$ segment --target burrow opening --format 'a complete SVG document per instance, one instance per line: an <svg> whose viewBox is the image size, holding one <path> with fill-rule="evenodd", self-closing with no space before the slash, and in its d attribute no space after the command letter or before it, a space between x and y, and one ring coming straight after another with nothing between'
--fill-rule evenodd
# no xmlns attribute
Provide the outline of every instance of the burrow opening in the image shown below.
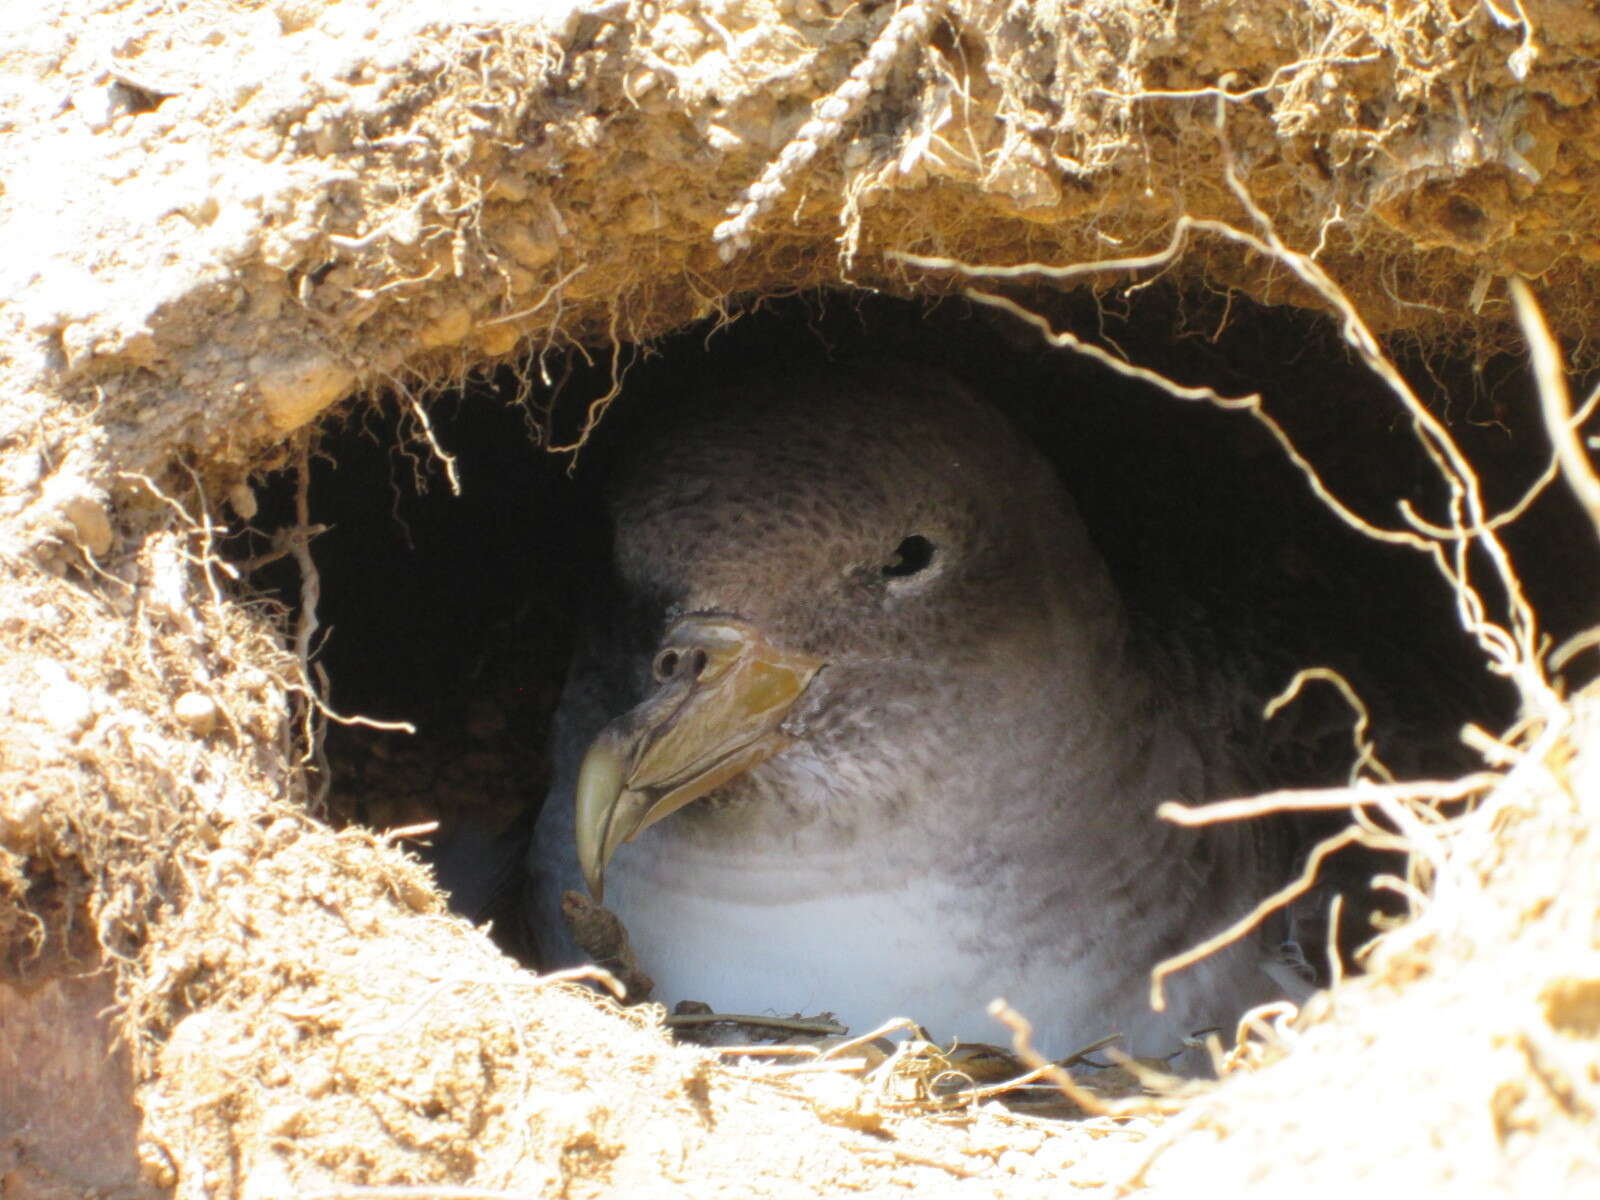
<svg viewBox="0 0 1600 1200"><path fill-rule="evenodd" d="M561 352L492 372L426 402L436 444L454 459L461 494L455 496L405 397L353 404L320 430L309 484L323 633L316 648L337 711L414 724L415 735L330 725L322 777L331 818L384 830L438 821L439 830L415 843L425 860L446 860L454 906L492 925L503 948L538 966L541 932L526 915L520 866L549 778L549 728L585 602L604 581L608 546L605 488L620 449L707 383L751 370L779 375L821 362L894 359L945 369L1003 412L1057 465L1137 624L1191 650L1194 669L1244 664L1259 703L1306 665L1340 670L1371 707L1378 750L1402 777L1453 773L1474 765L1458 734L1466 721L1499 731L1514 717L1514 699L1461 630L1453 598L1421 554L1364 539L1329 514L1266 431L1245 415L1177 399L1042 342L1012 318L962 300L920 301L835 292L765 299L647 346ZM1330 320L1300 311L1154 287L1124 296L1031 294L1026 301L1062 327L1176 380L1235 396L1255 393L1349 506L1380 525L1395 526L1400 498L1437 517L1445 494L1392 397L1346 350ZM1525 361L1416 347L1396 357L1478 466L1492 512L1513 504L1546 466L1550 454ZM1596 622L1600 574L1580 512L1557 482L1506 534L1548 636L1558 641ZM1349 770L1352 713L1331 688L1313 686L1285 712L1241 731L1268 744L1263 787L1341 783ZM260 513L231 546L238 560L260 553L293 517L293 477L263 480ZM300 583L291 559L256 570L252 583L294 610ZM618 376L624 384L581 449L566 452ZM1360 863L1334 882L1364 887ZM1327 824L1309 821L1302 836L1308 846Z"/></svg>

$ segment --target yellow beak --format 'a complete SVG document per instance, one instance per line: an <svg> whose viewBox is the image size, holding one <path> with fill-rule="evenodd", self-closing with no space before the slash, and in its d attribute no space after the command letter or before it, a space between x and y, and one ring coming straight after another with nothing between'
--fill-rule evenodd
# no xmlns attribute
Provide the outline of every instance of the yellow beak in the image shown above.
<svg viewBox="0 0 1600 1200"><path fill-rule="evenodd" d="M639 832L769 758L790 743L779 726L822 665L820 659L775 648L750 624L730 617L692 616L679 619L668 630L655 657L656 690L641 704L609 723L591 744L582 763L576 790L576 838L578 859L587 887L597 901L603 900L603 873L618 845L633 839Z"/></svg>

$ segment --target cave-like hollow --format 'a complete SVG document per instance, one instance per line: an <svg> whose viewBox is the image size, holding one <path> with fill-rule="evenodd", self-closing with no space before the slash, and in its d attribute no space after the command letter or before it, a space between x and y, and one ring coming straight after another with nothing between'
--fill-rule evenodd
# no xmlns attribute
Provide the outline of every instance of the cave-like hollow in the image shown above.
<svg viewBox="0 0 1600 1200"><path fill-rule="evenodd" d="M1059 469L1137 623L1193 650L1195 669L1239 672L1264 702L1305 665L1340 670L1370 707L1377 750L1399 776L1450 774L1473 765L1458 735L1468 721L1496 731L1515 717L1514 697L1462 630L1455 599L1423 555L1361 536L1330 514L1267 431L1246 413L1174 397L1065 350L1051 349L1016 319L964 300L917 301L833 291L763 300L650 344L555 352L493 371L425 400L437 446L453 459L460 494L423 436L411 398L390 395L352 404L318 431L309 488L322 629L315 655L329 677L334 710L415 725L414 735L330 724L317 778L331 819L386 830L437 820L438 832L410 842L425 859L447 856L455 906L492 925L502 947L538 966L540 931L524 919L519 864L549 777L549 726L587 597L604 584L607 551L606 480L619 448L705 384L748 371L783 375L816 362L888 359L929 364L949 372L1015 422ZM1053 323L1177 381L1236 397L1256 393L1331 489L1367 520L1395 527L1400 499L1441 520L1447 494L1395 398L1344 346L1332 321L1303 311L1154 288L1129 295L1026 296ZM1397 362L1477 465L1491 512L1511 506L1547 466L1550 454L1525 358L1415 345L1390 347ZM1557 481L1507 531L1507 540L1545 631L1556 642L1595 622L1600 575L1578 510ZM1264 787L1339 784L1350 772L1352 711L1330 686L1316 684L1271 721L1254 712L1235 735L1266 742ZM266 479L259 514L230 544L239 559L260 553L293 517L293 475ZM301 584L291 558L258 569L250 582L293 614ZM620 373L622 386L579 451L550 449L572 443ZM1372 864L1359 861L1330 875L1338 887L1364 891ZM1492 611L1504 602L1484 562L1473 563ZM1366 925L1340 930L1349 946L1364 940ZM1330 825L1307 821L1306 846Z"/></svg>

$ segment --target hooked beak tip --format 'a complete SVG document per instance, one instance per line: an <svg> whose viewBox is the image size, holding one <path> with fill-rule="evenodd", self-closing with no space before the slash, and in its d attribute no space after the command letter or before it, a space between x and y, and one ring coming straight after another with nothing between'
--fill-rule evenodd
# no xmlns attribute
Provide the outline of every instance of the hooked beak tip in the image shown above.
<svg viewBox="0 0 1600 1200"><path fill-rule="evenodd" d="M624 762L614 739L602 734L589 748L581 765L577 786L576 852L586 886L597 903L603 902L603 884L605 868L615 848L613 836L617 803L624 786Z"/></svg>

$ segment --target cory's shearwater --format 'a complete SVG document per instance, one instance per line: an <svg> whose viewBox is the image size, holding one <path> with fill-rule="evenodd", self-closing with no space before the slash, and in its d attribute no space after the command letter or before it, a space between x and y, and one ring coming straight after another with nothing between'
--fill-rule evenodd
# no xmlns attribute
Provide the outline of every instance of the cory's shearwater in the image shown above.
<svg viewBox="0 0 1600 1200"><path fill-rule="evenodd" d="M556 777L539 821L531 863L541 923L556 930L561 892L586 885L620 916L663 1002L696 999L730 1012L834 1012L859 1032L893 1015L912 1016L937 1037L1003 1040L986 1004L1002 995L1034 1022L1038 1046L1058 1056L1118 1030L1134 1054L1170 1054L1188 1032L1229 1023L1245 1006L1278 995L1259 936L1215 955L1170 981L1166 1012L1148 1007L1151 965L1222 928L1278 882L1283 858L1256 828L1178 829L1155 819L1157 802L1209 798L1241 788L1247 772L1230 747L1226 717L1195 669L1144 649L1070 499L1048 465L1000 416L938 372L889 368L732 386L697 400L630 456L612 493L614 583L578 652L556 720Z"/></svg>

